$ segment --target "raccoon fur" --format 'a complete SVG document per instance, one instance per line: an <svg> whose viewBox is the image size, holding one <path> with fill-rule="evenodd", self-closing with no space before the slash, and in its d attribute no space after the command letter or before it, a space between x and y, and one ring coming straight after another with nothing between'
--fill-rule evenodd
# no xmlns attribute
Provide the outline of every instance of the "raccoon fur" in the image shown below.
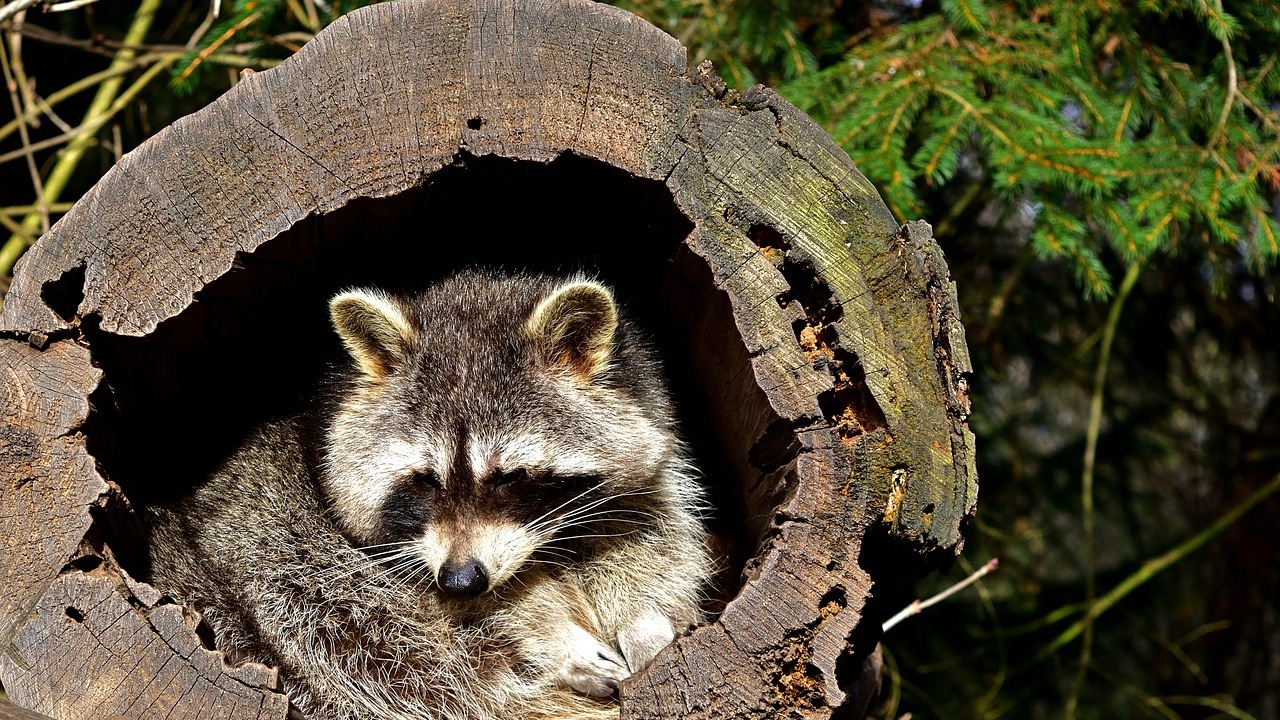
<svg viewBox="0 0 1280 720"><path fill-rule="evenodd" d="M277 666L293 704L312 718L617 718L613 697L619 682L649 663L675 635L701 620L700 601L709 566L699 512L703 499L675 429L672 408L655 359L605 287L591 280L469 271L409 296L362 289L339 293L330 303L331 319L350 356L349 369L338 373L309 413L262 426L207 480L180 501L149 509L152 581L202 613L230 661L253 660Z"/></svg>

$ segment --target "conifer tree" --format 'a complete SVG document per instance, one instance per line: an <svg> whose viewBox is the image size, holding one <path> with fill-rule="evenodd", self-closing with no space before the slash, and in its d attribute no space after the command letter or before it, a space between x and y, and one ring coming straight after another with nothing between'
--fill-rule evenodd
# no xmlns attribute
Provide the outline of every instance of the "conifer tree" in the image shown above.
<svg viewBox="0 0 1280 720"><path fill-rule="evenodd" d="M731 82L779 81L781 93L824 125L880 191L901 221L922 217L938 222L963 215L975 201L994 201L1031 221L1030 241L1039 256L1061 258L1072 266L1086 295L1103 298L1112 292L1112 277L1099 257L1108 249L1126 264L1140 263L1155 253L1209 246L1237 246L1256 270L1273 264L1280 250L1275 200L1280 187L1280 77L1280 4L1266 0L1237 4L1234 14L1224 11L1219 0L1175 0L1141 3L945 0L938 3L880 2L843 15L832 6L776 0L742 0L732 3L639 0L632 7L674 29L698 56L712 59Z"/></svg>

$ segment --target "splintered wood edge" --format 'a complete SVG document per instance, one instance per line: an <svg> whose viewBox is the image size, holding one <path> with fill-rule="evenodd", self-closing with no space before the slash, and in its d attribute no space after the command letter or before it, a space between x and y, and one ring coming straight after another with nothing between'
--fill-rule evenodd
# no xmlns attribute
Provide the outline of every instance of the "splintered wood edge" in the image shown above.
<svg viewBox="0 0 1280 720"><path fill-rule="evenodd" d="M201 646L194 631L196 618L180 606L165 603L154 589L131 579L113 562L94 525L96 514L119 511L110 505L124 502L114 485L99 477L79 429L89 416L89 398L103 376L90 362L90 351L71 340L56 341L42 351L21 342L0 339L0 408L5 419L0 428L0 485L5 502L0 511L0 584L11 589L0 601L0 679L9 697L36 711L60 718L142 713L154 705L218 708L189 713L188 717L249 718L284 718L288 707L274 671L257 664L232 669L222 662L222 655Z"/></svg>
<svg viewBox="0 0 1280 720"><path fill-rule="evenodd" d="M460 2L404 2L363 9L344 16L277 69L253 74L207 108L170 126L121 160L23 259L0 318L0 334L37 343L56 340L42 356L68 345L82 319L93 316L102 332L144 336L188 306L197 290L229 270L237 252L249 252L311 215L330 213L358 197L388 197L418 185L463 152L546 162L568 151L611 164L638 177L663 180L697 229L686 244L708 264L716 287L728 297L759 388L797 442L775 472L788 491L741 593L716 622L681 639L624 687L624 717L713 717L800 709L823 715L860 688L841 687L836 665L849 655L868 656L875 637L854 643L872 581L860 562L861 538L871 525L883 526L924 550L955 552L976 496L967 395L968 356L945 263L923 224L899 231L877 194L838 147L808 118L765 87L731 92L708 65L687 69L683 47L656 28L616 8L571 0L552 5L486 0L473 6ZM62 547L49 562L1 567L34 588L11 612L0 670L14 677L17 634L76 620L37 614L40 603L113 586L118 597L133 597L110 559L82 578L62 569L72 551ZM42 293L83 271L83 296L74 307L49 307ZM126 601L137 633L116 650L161 634L134 600ZM89 527L87 509L63 536L73 549ZM0 353L26 362L33 350L8 341ZM195 632L170 623L176 635L194 643ZM280 708L265 702L246 717ZM75 452L92 468L81 438Z"/></svg>
<svg viewBox="0 0 1280 720"><path fill-rule="evenodd" d="M58 342L41 351L16 341L0 340L0 410L5 421L0 427L0 485L5 503L0 512L0 584L10 591L0 595L0 646L7 646L17 623L26 616L48 585L72 557L91 524L90 509L107 490L107 485L96 473L81 436L76 431L89 415L89 396L100 380L101 372L91 366L89 350L70 341Z"/></svg>

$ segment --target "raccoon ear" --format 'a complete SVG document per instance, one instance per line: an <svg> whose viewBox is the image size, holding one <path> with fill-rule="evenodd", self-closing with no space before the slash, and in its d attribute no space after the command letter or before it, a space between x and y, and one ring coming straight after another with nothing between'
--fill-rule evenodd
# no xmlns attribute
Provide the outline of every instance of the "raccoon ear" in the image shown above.
<svg viewBox="0 0 1280 720"><path fill-rule="evenodd" d="M366 375L376 378L384 377L406 361L417 333L395 299L375 290L356 289L338 294L330 302L331 320L342 341Z"/></svg>
<svg viewBox="0 0 1280 720"><path fill-rule="evenodd" d="M562 285L536 306L525 324L526 334L538 345L544 359L553 366L559 366L587 379L593 378L603 371L609 360L618 323L616 306L611 292L601 284L585 280L575 280Z"/></svg>

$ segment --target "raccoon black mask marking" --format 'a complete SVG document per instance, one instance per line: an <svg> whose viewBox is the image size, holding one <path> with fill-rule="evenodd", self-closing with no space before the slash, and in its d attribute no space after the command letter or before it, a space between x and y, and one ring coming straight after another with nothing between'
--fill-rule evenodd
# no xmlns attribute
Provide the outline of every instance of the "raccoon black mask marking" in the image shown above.
<svg viewBox="0 0 1280 720"><path fill-rule="evenodd" d="M621 679L643 667L680 630L700 620L699 593L709 571L698 513L702 498L675 433L671 407L656 364L606 287L592 280L467 272L409 296L361 288L341 293L329 303L333 324L350 355L351 368L336 379L311 431L303 418L267 425L185 501L152 511L154 580L204 612L225 648L281 667L295 703L320 717L615 717L617 709L583 697L612 695Z"/></svg>

